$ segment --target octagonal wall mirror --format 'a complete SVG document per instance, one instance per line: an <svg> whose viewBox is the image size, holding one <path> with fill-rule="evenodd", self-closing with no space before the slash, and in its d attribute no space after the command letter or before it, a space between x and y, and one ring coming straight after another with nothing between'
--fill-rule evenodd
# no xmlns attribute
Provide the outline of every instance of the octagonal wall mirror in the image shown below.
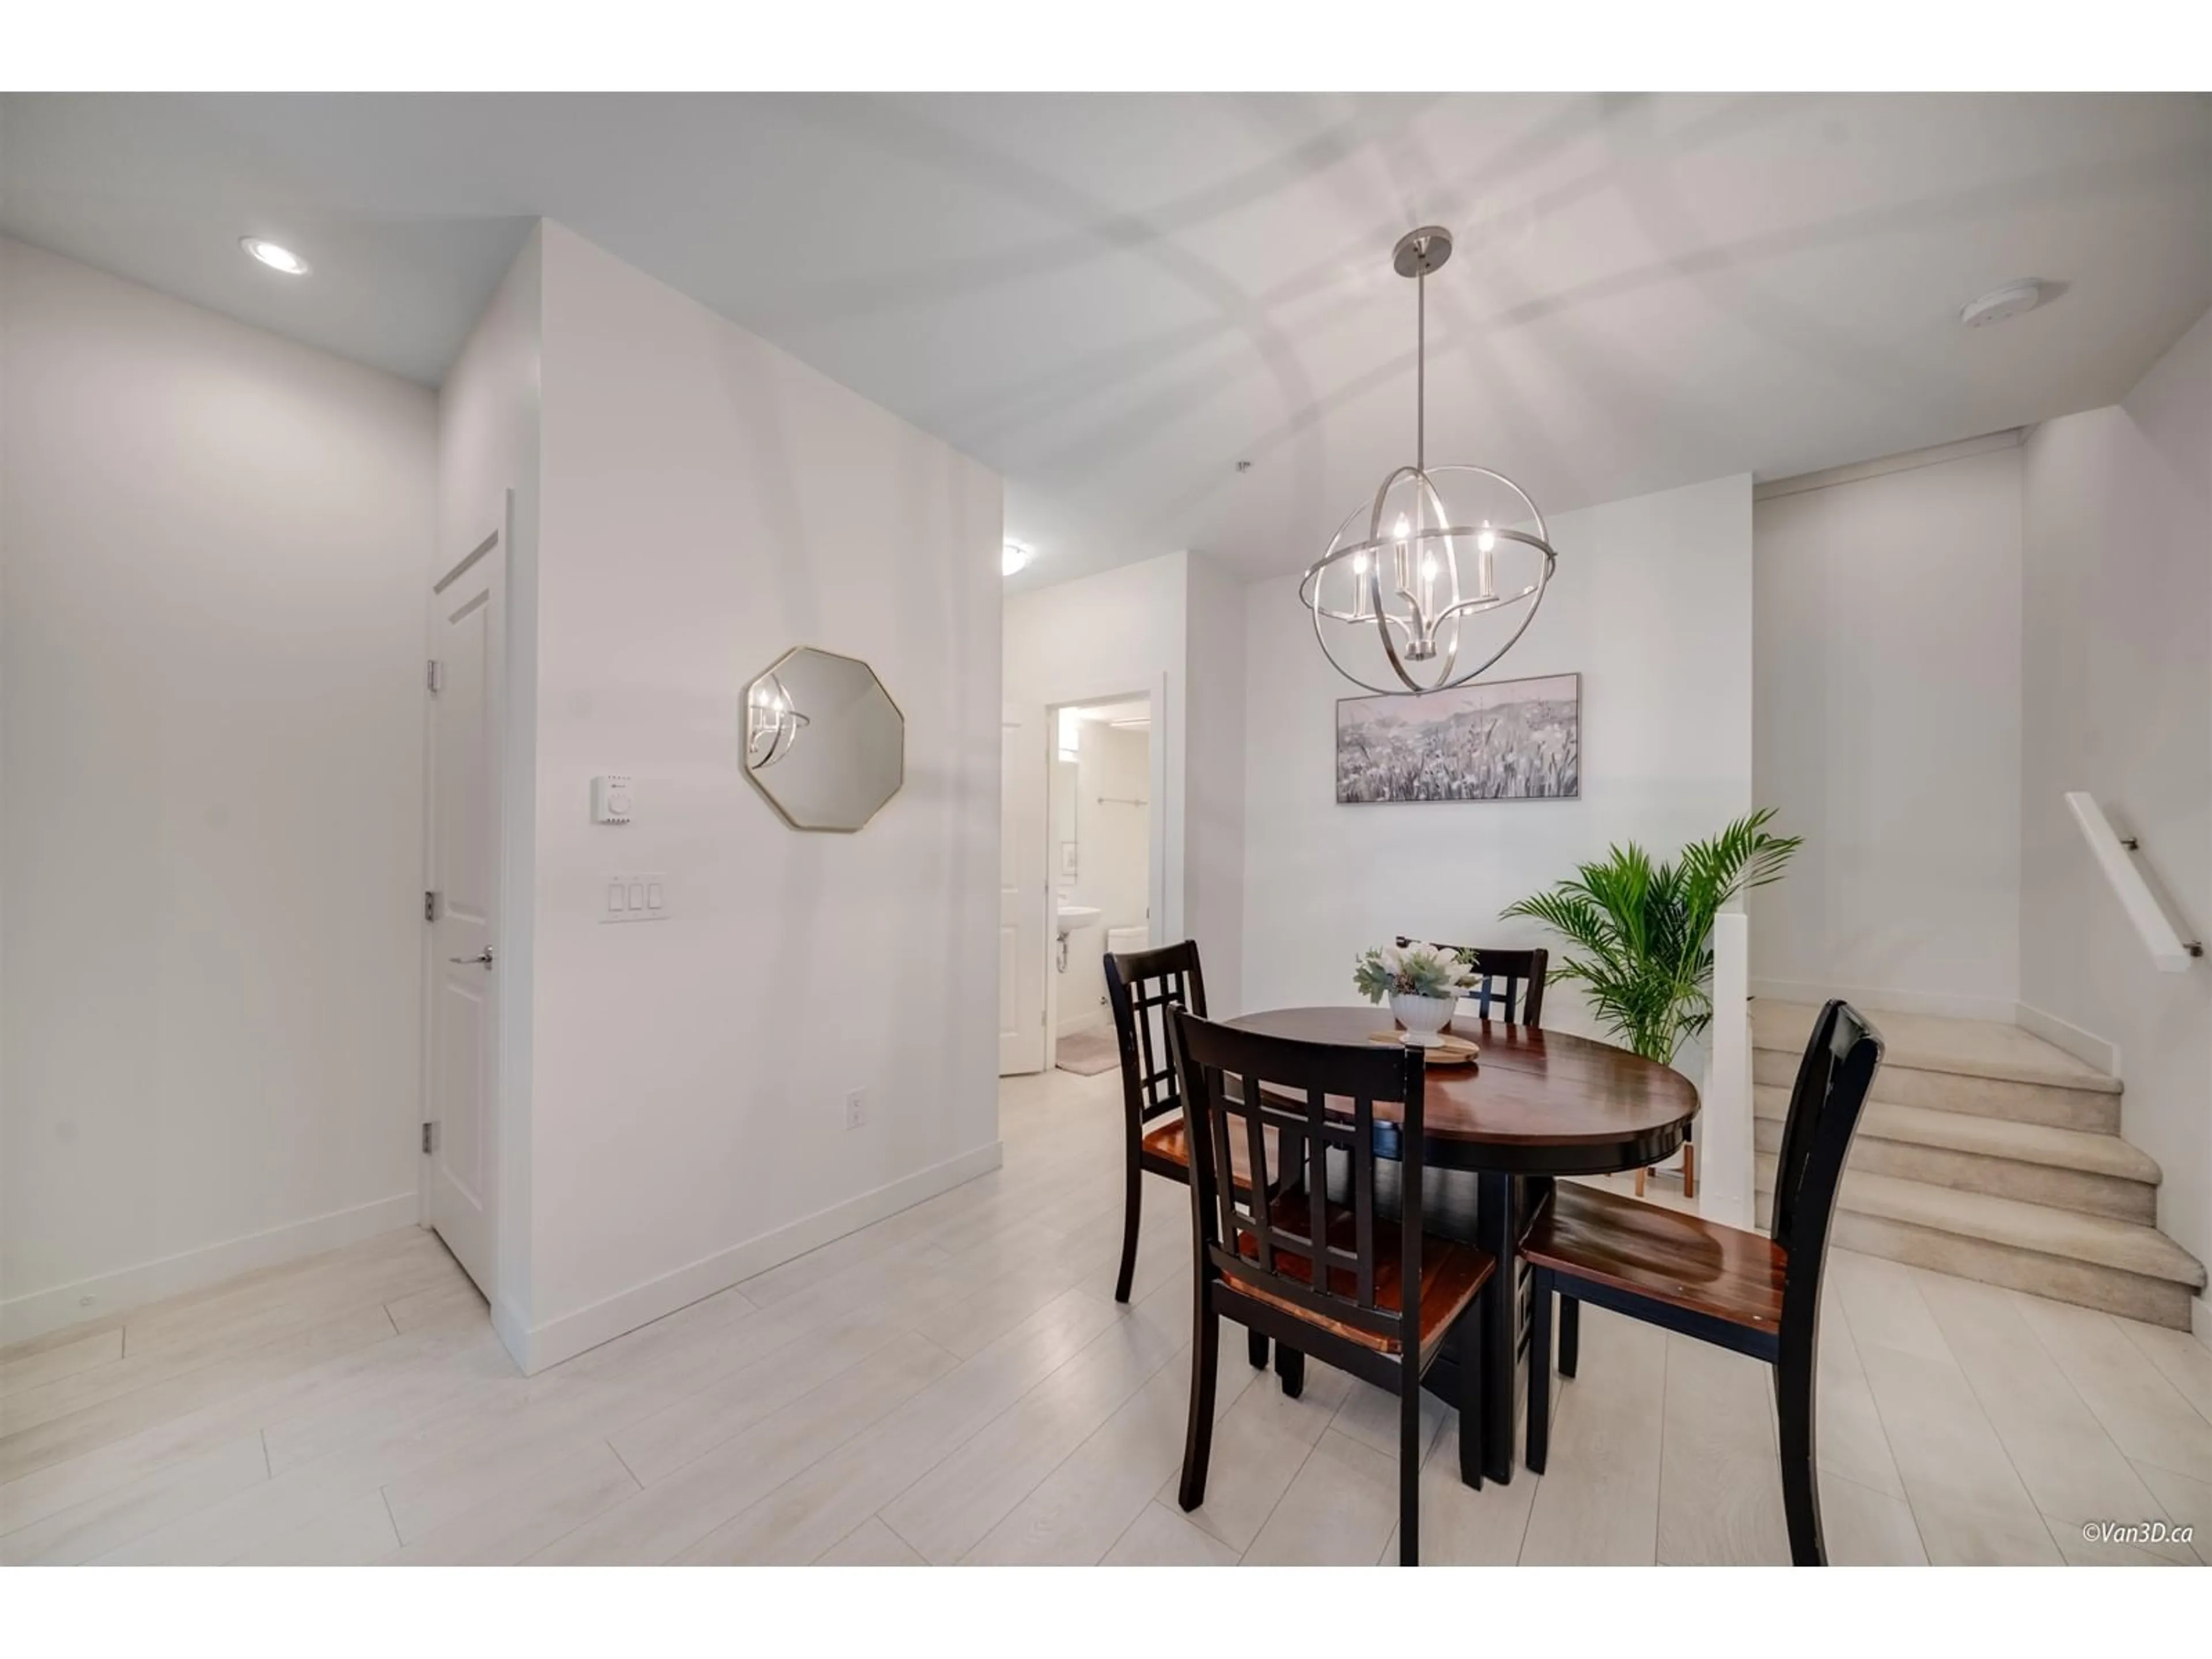
<svg viewBox="0 0 2212 1659"><path fill-rule="evenodd" d="M903 781L903 715L866 661L803 646L788 652L749 684L744 703L743 762L747 775L793 829L848 833L860 830L897 793Z"/></svg>

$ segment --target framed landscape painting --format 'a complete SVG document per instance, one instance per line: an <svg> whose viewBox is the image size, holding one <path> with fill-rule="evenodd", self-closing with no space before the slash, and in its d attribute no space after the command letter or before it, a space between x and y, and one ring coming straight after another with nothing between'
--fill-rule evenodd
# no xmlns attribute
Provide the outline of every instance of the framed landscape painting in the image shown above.
<svg viewBox="0 0 2212 1659"><path fill-rule="evenodd" d="M1574 799L1579 796L1579 673L1478 684L1419 696L1382 696L1341 699L1336 704L1336 799L1339 804Z"/></svg>

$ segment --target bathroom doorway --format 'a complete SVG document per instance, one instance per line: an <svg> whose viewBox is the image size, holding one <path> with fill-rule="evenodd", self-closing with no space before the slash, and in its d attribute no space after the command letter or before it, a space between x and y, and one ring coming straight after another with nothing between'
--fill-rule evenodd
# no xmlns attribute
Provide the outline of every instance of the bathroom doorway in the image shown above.
<svg viewBox="0 0 2212 1659"><path fill-rule="evenodd" d="M1102 964L1105 954L1145 949L1153 944L1154 700L1147 692L1056 706L1048 713L1052 738L1047 795L1047 872L1052 898L1046 1003L1047 1066L1094 1076L1119 1064Z"/></svg>

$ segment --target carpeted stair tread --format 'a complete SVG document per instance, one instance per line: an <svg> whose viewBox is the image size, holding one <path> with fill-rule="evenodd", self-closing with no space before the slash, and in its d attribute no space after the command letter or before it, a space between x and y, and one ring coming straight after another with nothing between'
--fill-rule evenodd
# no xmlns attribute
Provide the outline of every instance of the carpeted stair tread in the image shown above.
<svg viewBox="0 0 2212 1659"><path fill-rule="evenodd" d="M2103 1093L2119 1093L2121 1082L2014 1024L1869 1010L1865 1012L1886 1041L1885 1068L1905 1068ZM1751 1004L1754 1048L1800 1055L1820 1011L1814 1006L1754 997Z"/></svg>
<svg viewBox="0 0 2212 1659"><path fill-rule="evenodd" d="M2207 1283L2204 1266L2154 1227L1897 1177L1847 1170L1838 1202L1843 1210L2026 1251L2085 1262L2200 1290ZM1776 1159L1762 1152L1757 1158L1757 1184L1761 1195L1771 1194Z"/></svg>
<svg viewBox="0 0 2212 1659"><path fill-rule="evenodd" d="M2151 1184L2160 1182L2161 1171L2154 1158L2118 1137L2008 1119L1915 1107L1875 1100L1864 1108L1858 1131L1860 1136L2067 1169ZM1787 1115L1789 1090L1763 1084L1753 1090L1756 1117L1780 1121Z"/></svg>

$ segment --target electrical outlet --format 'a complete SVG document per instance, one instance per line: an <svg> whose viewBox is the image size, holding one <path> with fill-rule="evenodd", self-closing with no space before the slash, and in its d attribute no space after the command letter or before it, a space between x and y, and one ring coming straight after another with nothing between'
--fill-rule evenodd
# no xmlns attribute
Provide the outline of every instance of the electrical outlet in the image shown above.
<svg viewBox="0 0 2212 1659"><path fill-rule="evenodd" d="M866 1123L866 1107L865 1090L856 1089L848 1092L845 1097L845 1128L849 1131L862 1127Z"/></svg>

